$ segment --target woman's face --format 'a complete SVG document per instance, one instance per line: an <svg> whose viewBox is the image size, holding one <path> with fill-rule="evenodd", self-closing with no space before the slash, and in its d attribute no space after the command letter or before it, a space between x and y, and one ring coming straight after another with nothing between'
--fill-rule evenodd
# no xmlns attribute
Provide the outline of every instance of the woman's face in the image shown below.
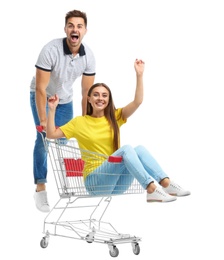
<svg viewBox="0 0 224 260"><path fill-rule="evenodd" d="M102 86L97 86L99 87L95 87L92 91L90 97L88 97L88 102L92 105L93 111L92 116L103 116L104 114L104 110L107 106L109 102L109 92L106 88Z"/></svg>

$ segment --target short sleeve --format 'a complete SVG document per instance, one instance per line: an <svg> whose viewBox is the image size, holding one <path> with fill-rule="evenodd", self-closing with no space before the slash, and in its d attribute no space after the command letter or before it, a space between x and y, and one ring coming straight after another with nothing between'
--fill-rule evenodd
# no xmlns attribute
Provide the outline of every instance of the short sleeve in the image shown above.
<svg viewBox="0 0 224 260"><path fill-rule="evenodd" d="M53 68L53 61L51 55L51 51L45 46L44 46L41 51L38 57L37 61L35 65L35 67L48 71L51 71Z"/></svg>
<svg viewBox="0 0 224 260"><path fill-rule="evenodd" d="M122 108L119 108L115 110L115 116L119 127L127 122L127 119L124 120L122 117Z"/></svg>
<svg viewBox="0 0 224 260"><path fill-rule="evenodd" d="M95 75L96 71L96 61L93 51L86 45L85 44L86 60L86 66L85 70L83 74L87 76L91 75L89 76Z"/></svg>

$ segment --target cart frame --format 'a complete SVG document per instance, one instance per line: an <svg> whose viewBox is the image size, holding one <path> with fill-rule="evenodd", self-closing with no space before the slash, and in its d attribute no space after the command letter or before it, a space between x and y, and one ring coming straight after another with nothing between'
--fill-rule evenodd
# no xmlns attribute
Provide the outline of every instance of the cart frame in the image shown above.
<svg viewBox="0 0 224 260"><path fill-rule="evenodd" d="M119 244L131 243L133 254L138 255L140 252L139 242L142 241L140 237L135 236L118 232L110 222L106 222L102 220L112 200L113 196L127 195L132 194L142 194L144 190L136 179L132 180L131 184L124 185L124 190L122 194L111 194L105 188L103 194L93 195L86 189L83 175L84 171L83 164L83 154L88 155L88 161L100 164L104 161L108 160L115 165L116 172L116 164L119 164L123 157L107 156L80 149L76 140L72 139L68 140L64 138L55 140L47 139L41 128L36 128L41 135L47 152L49 156L56 183L59 194L59 199L51 210L44 219L43 232L44 235L39 243L42 248L46 248L49 243L50 236L58 236L62 237L82 240L88 243L100 243L108 245L110 256L117 257L119 253L117 246ZM67 214L68 212L75 216L81 213L81 218L69 220ZM108 179L110 179L111 173L108 173ZM110 183L104 186L110 188ZM97 189L96 183L93 188ZM87 216L83 220L83 215ZM113 176L117 174L113 172Z"/></svg>

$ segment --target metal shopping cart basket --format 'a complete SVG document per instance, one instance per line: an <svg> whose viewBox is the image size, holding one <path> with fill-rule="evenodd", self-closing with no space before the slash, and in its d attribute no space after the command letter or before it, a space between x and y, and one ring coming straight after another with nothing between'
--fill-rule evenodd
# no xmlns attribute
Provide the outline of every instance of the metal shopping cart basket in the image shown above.
<svg viewBox="0 0 224 260"><path fill-rule="evenodd" d="M42 136L47 152L48 152L58 191L60 198L45 218L44 223L43 232L45 235L41 240L40 244L42 248L46 248L49 243L50 236L58 236L82 240L90 243L95 242L107 244L109 248L109 254L113 257L118 257L119 251L116 245L118 244L131 243L133 254L138 255L140 252L139 242L141 238L127 234L118 233L111 223L103 221L102 219L111 201L113 196L132 194L139 194L144 192L144 190L136 179L131 176L123 181L121 186L117 184L115 188L111 186L110 180L118 175L116 172L116 168L121 161L123 157L115 156L107 156L80 149L75 139L61 139L53 140L45 138L43 132L37 127L38 130ZM110 161L110 173L104 171L96 174L104 174L106 177L104 183L97 184L97 175L92 177L92 181L87 188L84 179L86 165L94 167L101 165L106 160ZM75 215L75 220L70 217ZM87 219L82 217L87 215ZM111 166L113 170L111 173ZM119 173L121 179L122 177Z"/></svg>

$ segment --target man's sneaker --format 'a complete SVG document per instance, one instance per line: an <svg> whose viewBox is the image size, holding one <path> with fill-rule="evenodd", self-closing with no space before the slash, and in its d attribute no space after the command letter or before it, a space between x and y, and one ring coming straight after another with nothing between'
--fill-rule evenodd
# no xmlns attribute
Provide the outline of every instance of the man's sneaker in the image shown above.
<svg viewBox="0 0 224 260"><path fill-rule="evenodd" d="M147 193L147 202L169 202L177 200L175 196L172 196L168 194L161 189L160 189L157 187L153 193Z"/></svg>
<svg viewBox="0 0 224 260"><path fill-rule="evenodd" d="M36 192L35 190L34 197L34 198L37 209L43 212L49 212L50 210L49 204L47 198L47 193L45 190L43 191Z"/></svg>
<svg viewBox="0 0 224 260"><path fill-rule="evenodd" d="M165 191L165 192L171 195L176 196L186 196L191 194L190 191L184 189L177 184L171 181L168 187L162 189Z"/></svg>

